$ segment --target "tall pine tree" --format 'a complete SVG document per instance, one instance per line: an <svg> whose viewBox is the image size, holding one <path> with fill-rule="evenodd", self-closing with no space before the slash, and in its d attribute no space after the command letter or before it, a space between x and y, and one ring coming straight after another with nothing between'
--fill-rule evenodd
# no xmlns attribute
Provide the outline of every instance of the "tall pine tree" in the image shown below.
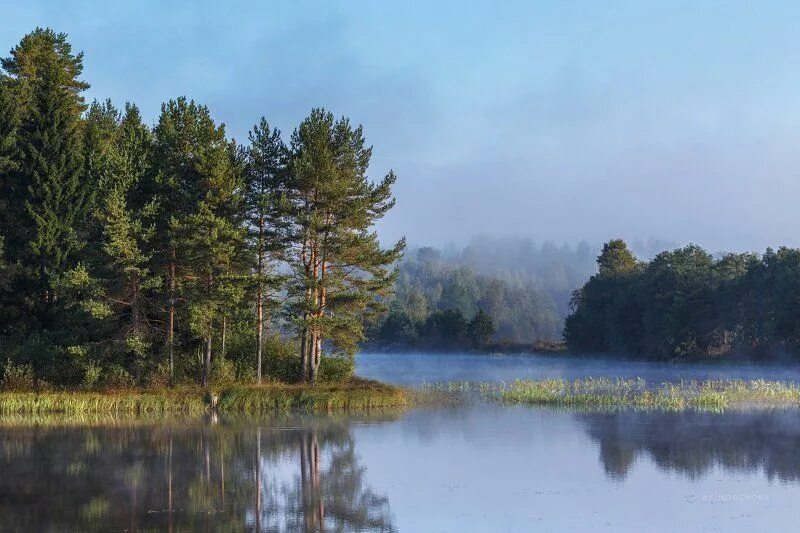
<svg viewBox="0 0 800 533"><path fill-rule="evenodd" d="M287 175L288 150L281 138L281 132L276 129L271 129L267 121L262 117L261 121L252 129L249 135L250 145L247 150L245 181L245 194L248 218L249 239L255 258L254 272L256 325L256 368L257 382L260 383L262 378L264 341L269 317L264 313L274 306L282 278L277 275L276 265L283 255L282 209L286 192L285 188Z"/></svg>
<svg viewBox="0 0 800 533"><path fill-rule="evenodd" d="M394 206L391 188L396 179L392 171L377 183L370 182L367 173L372 149L366 146L361 126L353 128L347 118L335 120L330 112L315 108L293 133L291 171L287 189L291 207L288 216L291 223L287 236L291 245L289 258L294 272L294 292L297 298L303 379L313 383L316 379L325 340L338 350L352 356L363 337L363 326L365 315L380 308L379 298L391 291L397 272L389 268L401 255L405 245L404 239L387 249L381 247L372 226Z"/></svg>
<svg viewBox="0 0 800 533"><path fill-rule="evenodd" d="M191 335L201 338L203 345L202 383L207 383L210 370L213 333L224 315L225 298L235 300L240 286L236 281L237 265L241 264L244 239L241 175L234 147L226 140L224 126L217 126L211 118L208 109L180 97L164 105L155 132L154 155L154 187L160 202L157 222L155 264L165 275L167 291L167 346L172 364L174 350L175 316L179 302L186 302Z"/></svg>

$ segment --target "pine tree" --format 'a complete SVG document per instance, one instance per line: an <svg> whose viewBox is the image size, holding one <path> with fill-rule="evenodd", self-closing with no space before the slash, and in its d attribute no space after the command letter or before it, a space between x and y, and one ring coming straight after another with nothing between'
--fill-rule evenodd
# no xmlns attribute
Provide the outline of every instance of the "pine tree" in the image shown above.
<svg viewBox="0 0 800 533"><path fill-rule="evenodd" d="M248 148L245 177L245 195L247 208L250 245L255 255L254 279L256 296L256 366L257 382L261 383L264 340L269 319L265 314L265 310L275 306L274 297L281 283L281 277L276 274L274 264L282 255L283 249L281 217L287 172L288 151L281 138L280 130L271 129L266 119L262 118L259 124L255 125L249 135L250 144Z"/></svg>
<svg viewBox="0 0 800 533"><path fill-rule="evenodd" d="M207 109L183 98L164 104L155 133L154 153L155 177L154 186L160 201L155 239L157 252L154 256L157 267L164 272L167 283L167 344L172 368L174 348L174 321L177 302L181 299L188 302L189 324L192 334L201 338L203 343L203 383L207 384L210 371L213 330L224 314L224 306L236 299L239 286L237 275L243 252L242 195L241 178L235 147L225 139L224 127L215 125Z"/></svg>
<svg viewBox="0 0 800 533"><path fill-rule="evenodd" d="M397 272L388 268L401 256L405 243L404 238L389 249L382 249L372 226L394 206L391 189L396 179L392 172L375 185L366 176L372 150L366 146L361 127L353 128L346 118L335 121L331 113L315 108L292 135L292 156L287 196L290 202L288 240L291 246L289 260L294 272L294 293L297 298L303 379L315 382L321 359L324 341L330 341L334 348L347 354L352 354L363 337L364 316L379 309L379 298L391 291Z"/></svg>

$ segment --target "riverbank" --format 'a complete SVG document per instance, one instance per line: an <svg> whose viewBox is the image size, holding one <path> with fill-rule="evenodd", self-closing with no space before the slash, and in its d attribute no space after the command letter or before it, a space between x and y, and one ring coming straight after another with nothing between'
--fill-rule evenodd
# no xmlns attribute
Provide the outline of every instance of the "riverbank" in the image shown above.
<svg viewBox="0 0 800 533"><path fill-rule="evenodd" d="M683 381L672 383L649 383L642 379L622 379L589 378L570 381L557 379L533 380L520 380L507 384L478 386L486 396L508 404L519 404L537 406L556 406L586 408L608 408L623 407L676 410L691 409L723 409L735 407L800 407L800 385L793 382L758 380L729 380Z"/></svg>
<svg viewBox="0 0 800 533"><path fill-rule="evenodd" d="M231 413L260 414L293 410L317 412L405 406L408 402L408 395L404 389L369 380L355 378L347 382L319 384L314 386L281 384L251 385L237 385L205 389L195 387L155 390L132 390L101 392L78 391L34 392L0 392L0 414L44 414L51 413L72 414L105 413L145 414L178 413L197 415L212 411Z"/></svg>

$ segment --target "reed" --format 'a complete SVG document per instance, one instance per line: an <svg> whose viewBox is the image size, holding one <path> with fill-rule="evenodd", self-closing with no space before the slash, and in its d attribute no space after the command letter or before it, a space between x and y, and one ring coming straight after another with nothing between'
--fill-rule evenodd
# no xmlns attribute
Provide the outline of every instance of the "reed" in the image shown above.
<svg viewBox="0 0 800 533"><path fill-rule="evenodd" d="M198 415L208 408L200 391L192 389L185 390L140 391L90 392L79 391L71 392L66 391L37 393L31 392L8 392L0 393L0 414L42 414L49 413L72 414L103 413L138 414L179 412Z"/></svg>
<svg viewBox="0 0 800 533"><path fill-rule="evenodd" d="M520 380L497 386L483 385L484 395L509 404L582 407L627 407L677 410L694 408L707 409L719 409L748 406L790 407L800 406L800 386L792 382L757 380L750 381L734 380L683 381L672 383L649 384L644 379L619 379L590 378L571 381L558 379L536 380Z"/></svg>
<svg viewBox="0 0 800 533"><path fill-rule="evenodd" d="M253 414L292 410L317 411L351 410L403 406L409 402L405 390L373 381L355 379L343 384L320 384L315 386L274 384L259 386L231 386L207 390L196 388L172 389L145 391L88 392L84 391L35 392L0 392L0 414L33 415L54 413L75 415L93 413L134 414L154 414L181 413L196 415L211 411Z"/></svg>

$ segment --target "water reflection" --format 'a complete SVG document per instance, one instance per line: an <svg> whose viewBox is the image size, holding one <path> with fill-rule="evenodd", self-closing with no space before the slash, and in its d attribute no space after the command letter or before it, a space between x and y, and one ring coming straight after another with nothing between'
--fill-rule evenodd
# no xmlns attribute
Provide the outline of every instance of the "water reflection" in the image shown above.
<svg viewBox="0 0 800 533"><path fill-rule="evenodd" d="M0 531L158 529L171 531L224 529L228 530L309 531L337 530L358 531L395 531L388 499L368 487L347 421L310 419L287 424L242 422L229 423L210 420L195 424L118 424L113 426L83 427L14 425L0 428Z"/></svg>
<svg viewBox="0 0 800 533"><path fill-rule="evenodd" d="M769 480L800 481L800 413L796 410L754 410L720 413L698 412L667 413L663 412L626 411L577 415L584 425L589 437L599 444L601 462L609 477L619 480L626 478L637 459L649 458L662 471L679 473L690 479L696 479L708 475L716 466L734 472L751 473L763 473Z"/></svg>
<svg viewBox="0 0 800 533"><path fill-rule="evenodd" d="M781 530L795 515L800 486L800 411L741 411L721 413L620 411L609 413L590 413L477 403L416 409L376 419L295 417L284 420L205 420L193 422L122 422L113 419L72 425L44 420L0 421L0 531L106 531L111 530L224 531L530 531L592 530L602 526L616 531L695 530L718 525L721 519L741 530Z"/></svg>

